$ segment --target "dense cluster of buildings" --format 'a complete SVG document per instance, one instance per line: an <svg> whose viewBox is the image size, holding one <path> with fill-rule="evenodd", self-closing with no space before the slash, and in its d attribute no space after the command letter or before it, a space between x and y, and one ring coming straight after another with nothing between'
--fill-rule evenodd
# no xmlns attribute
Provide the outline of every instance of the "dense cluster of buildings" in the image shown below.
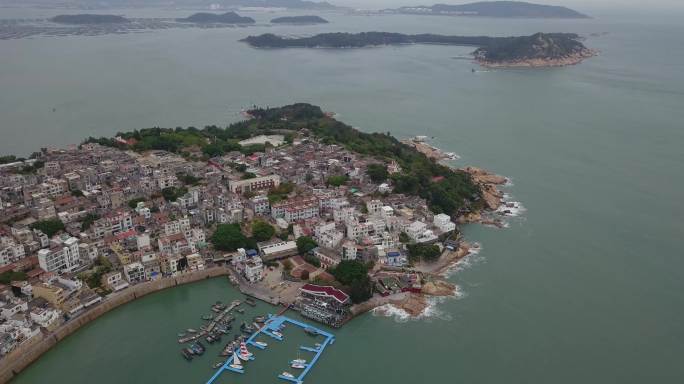
<svg viewBox="0 0 684 384"><path fill-rule="evenodd" d="M390 183L374 184L366 173L367 166L376 160L361 157L339 146L304 138L280 147L267 146L265 151L248 155L235 151L220 157L199 160L202 154L197 151L185 157L164 151L136 153L90 143L61 150L43 150L30 160L0 165L0 273L6 284L0 286L0 352L4 353L42 328L48 329L99 301L102 296L142 282L193 270L201 270L214 263L232 258L231 265L250 282L260 282L266 264L298 254L296 238L310 236L319 244L312 252L324 268L337 265L343 260L363 260L393 266L404 266L408 260L400 239L404 232L413 242L430 243L455 229L448 215L432 215L422 198L392 194ZM213 250L207 241L218 224L248 224L256 218L273 224L280 236L257 244L256 249L241 249L229 255ZM327 306L315 304L333 298L331 320L344 313L345 300L339 295L322 297L311 289L302 293L304 306L311 315ZM347 181L343 186L328 185L327 179L343 175ZM268 195L284 184L290 187L276 199ZM255 141L279 142L277 137L258 137ZM400 172L400 167L393 162L388 168L390 172Z"/></svg>

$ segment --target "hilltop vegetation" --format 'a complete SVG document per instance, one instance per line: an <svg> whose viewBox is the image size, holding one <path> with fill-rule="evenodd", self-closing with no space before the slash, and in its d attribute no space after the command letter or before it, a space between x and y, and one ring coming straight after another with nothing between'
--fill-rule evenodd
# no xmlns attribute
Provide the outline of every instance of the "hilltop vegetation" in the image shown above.
<svg viewBox="0 0 684 384"><path fill-rule="evenodd" d="M49 19L50 21L58 23L67 24L102 24L125 23L129 23L129 20L121 16L114 15L92 14L75 14L73 15L59 15Z"/></svg>
<svg viewBox="0 0 684 384"><path fill-rule="evenodd" d="M488 44L475 51L475 56L485 62L500 62L520 60L539 59L559 59L575 55L589 54L589 50L577 39L578 35L558 34L548 34L538 33L531 36L524 36L506 39L505 40L499 39L493 40Z"/></svg>
<svg viewBox="0 0 684 384"><path fill-rule="evenodd" d="M448 168L431 160L411 147L402 143L388 133L367 133L359 131L325 114L319 107L303 103L276 108L256 108L248 111L253 119L234 123L225 128L208 126L201 130L193 127L172 129L154 128L117 134L124 140L130 140L131 144L125 144L118 140L106 138L90 138L85 142L94 142L123 149L130 148L139 151L159 149L182 154L186 146L198 146L206 153L207 148L212 148L212 155L218 156L228 151L242 149L236 141L260 134L271 134L277 131L289 130L294 132L304 129L328 144L339 144L352 151L386 161L395 160L404 171L389 177L395 186L395 192L420 196L426 199L433 212L455 214L482 208L481 193L468 174ZM386 177L384 172L380 172L378 180Z"/></svg>
<svg viewBox="0 0 684 384"><path fill-rule="evenodd" d="M255 20L249 17L245 17L241 16L234 12L227 12L223 14L205 13L196 13L186 18L179 18L175 20L181 22L204 23L213 23L236 24L251 24L255 23Z"/></svg>
<svg viewBox="0 0 684 384"><path fill-rule="evenodd" d="M292 24L315 24L328 23L327 20L319 16L311 15L306 16L288 16L275 18L271 20L271 23Z"/></svg>
<svg viewBox="0 0 684 384"><path fill-rule="evenodd" d="M283 37L272 34L264 34L257 36L249 36L242 40L256 48L356 48L374 46L417 44L435 44L479 47L474 53L476 58L484 62L507 62L540 59L544 60L564 58L575 56L587 57L591 56L591 51L580 42L578 34L566 33L539 33L529 36L506 37L468 36L454 36L427 34L406 35L398 33L378 32L365 32L361 33L324 33L308 37L294 38Z"/></svg>
<svg viewBox="0 0 684 384"><path fill-rule="evenodd" d="M499 17L544 18L587 18L588 16L563 6L554 6L515 1L484 1L458 5L438 4L430 6L420 6L402 7L394 10L399 13L414 14L443 15L464 16Z"/></svg>

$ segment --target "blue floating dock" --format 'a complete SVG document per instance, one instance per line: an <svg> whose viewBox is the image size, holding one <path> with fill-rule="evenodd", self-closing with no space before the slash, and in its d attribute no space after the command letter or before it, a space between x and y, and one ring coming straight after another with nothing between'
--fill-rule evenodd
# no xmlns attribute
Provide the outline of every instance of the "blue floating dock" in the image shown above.
<svg viewBox="0 0 684 384"><path fill-rule="evenodd" d="M300 346L301 349L315 354L298 376L291 378L278 374L278 378L299 384L303 383L304 378L313 367L327 346L333 344L335 340L334 335L328 332L299 321L283 316L277 316L269 318L264 326L250 336L246 343L261 349L265 348L257 345L253 341L262 333L282 342L283 338L273 334L272 331L279 331L288 323L292 324L304 329L312 329L325 338L325 339L318 348L313 348ZM230 367L233 358L231 355L227 360L205 384L213 384L222 373L226 371L230 371L238 373L244 373L244 370L240 370ZM254 360L253 355L248 360Z"/></svg>
<svg viewBox="0 0 684 384"><path fill-rule="evenodd" d="M251 340L250 340L246 343L253 346L259 349L263 350L267 347L260 345L257 344Z"/></svg>

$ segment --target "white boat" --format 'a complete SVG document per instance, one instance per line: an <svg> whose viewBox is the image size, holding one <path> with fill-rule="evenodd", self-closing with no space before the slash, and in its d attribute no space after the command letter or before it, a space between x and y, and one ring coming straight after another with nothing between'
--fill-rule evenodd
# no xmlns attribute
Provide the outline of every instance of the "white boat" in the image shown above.
<svg viewBox="0 0 684 384"><path fill-rule="evenodd" d="M291 367L297 369L302 369L306 368L306 365L298 363L293 363L292 362Z"/></svg>
<svg viewBox="0 0 684 384"><path fill-rule="evenodd" d="M232 368L242 370L243 368L243 367L238 356L236 352L233 352L233 359L230 365L228 365Z"/></svg>
<svg viewBox="0 0 684 384"><path fill-rule="evenodd" d="M283 338L283 334L277 331L272 331L272 334L278 337Z"/></svg>
<svg viewBox="0 0 684 384"><path fill-rule="evenodd" d="M262 347L266 347L269 345L265 342L259 341L257 341L253 343L257 345L258 346Z"/></svg>
<svg viewBox="0 0 684 384"><path fill-rule="evenodd" d="M294 375L286 371L285 371L281 373L281 376L292 379L296 378L295 377Z"/></svg>
<svg viewBox="0 0 684 384"><path fill-rule="evenodd" d="M293 360L292 359L291 364L306 364L306 360L299 358L297 359Z"/></svg>

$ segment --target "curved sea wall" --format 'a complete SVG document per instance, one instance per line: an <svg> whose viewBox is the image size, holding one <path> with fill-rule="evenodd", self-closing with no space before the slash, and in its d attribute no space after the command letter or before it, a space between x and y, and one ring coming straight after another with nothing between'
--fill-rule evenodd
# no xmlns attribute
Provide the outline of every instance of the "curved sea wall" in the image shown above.
<svg viewBox="0 0 684 384"><path fill-rule="evenodd" d="M110 311L120 306L149 294L180 285L191 283L210 278L228 275L228 268L216 267L201 271L188 272L181 275L143 283L130 287L119 293L112 295L87 311L63 324L52 332L44 333L24 342L0 361L0 383L7 383L15 376L49 350L59 342L84 326Z"/></svg>

